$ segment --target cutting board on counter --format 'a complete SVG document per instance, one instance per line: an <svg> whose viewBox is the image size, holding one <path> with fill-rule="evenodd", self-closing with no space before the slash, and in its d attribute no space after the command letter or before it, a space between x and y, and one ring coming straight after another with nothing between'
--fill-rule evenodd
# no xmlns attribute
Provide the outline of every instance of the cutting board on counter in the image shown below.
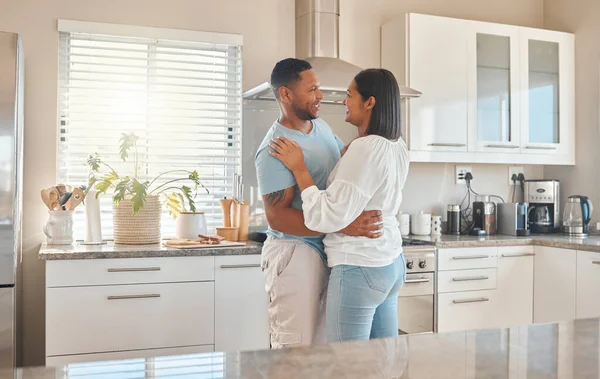
<svg viewBox="0 0 600 379"><path fill-rule="evenodd" d="M182 249L189 249L208 248L231 247L241 246L245 246L246 242L221 241L219 244L205 244L197 243L199 244L181 245L171 245L166 242L168 241L163 241L163 245L167 247Z"/></svg>

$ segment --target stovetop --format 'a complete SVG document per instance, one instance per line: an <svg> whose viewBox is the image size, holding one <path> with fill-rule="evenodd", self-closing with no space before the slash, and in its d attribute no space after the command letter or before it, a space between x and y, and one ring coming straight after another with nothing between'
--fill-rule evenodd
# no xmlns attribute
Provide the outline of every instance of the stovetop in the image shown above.
<svg viewBox="0 0 600 379"><path fill-rule="evenodd" d="M434 243L430 241L418 240L417 239L403 238L402 242L403 244L403 246L423 246L434 245Z"/></svg>

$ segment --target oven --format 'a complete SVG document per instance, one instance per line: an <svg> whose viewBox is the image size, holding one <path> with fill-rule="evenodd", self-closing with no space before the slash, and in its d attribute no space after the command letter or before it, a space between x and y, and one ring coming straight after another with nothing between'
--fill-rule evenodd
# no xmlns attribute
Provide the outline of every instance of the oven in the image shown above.
<svg viewBox="0 0 600 379"><path fill-rule="evenodd" d="M428 242L416 240L403 240L407 273L405 283L398 294L398 334L431 333L437 331L437 325L435 303L436 267L435 246Z"/></svg>

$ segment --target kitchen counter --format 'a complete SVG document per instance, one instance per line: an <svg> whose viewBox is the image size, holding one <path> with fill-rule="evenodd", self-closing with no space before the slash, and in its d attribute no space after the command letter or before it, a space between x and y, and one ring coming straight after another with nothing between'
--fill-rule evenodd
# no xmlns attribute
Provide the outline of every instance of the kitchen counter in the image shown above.
<svg viewBox="0 0 600 379"><path fill-rule="evenodd" d="M215 245L210 247L194 248L184 248L167 247L160 244L150 245L116 245L110 241L104 245L85 245L77 242L72 245L52 245L42 244L38 255L38 259L45 260L97 259L114 258L138 258L161 257L199 256L243 255L261 254L262 244L254 241L248 241L245 246L221 246Z"/></svg>
<svg viewBox="0 0 600 379"><path fill-rule="evenodd" d="M460 379L465 378L555 378L559 379L582 378L598 378L600 374L600 319L588 319L561 323L523 326L511 328L441 334L427 334L403 336L393 338L266 351L234 353L214 353L105 362L79 363L57 368L31 368L19 370L20 379L62 378L67 379L92 377L105 378L218 378L232 379L245 378L251 379L282 378L288 379L343 378L399 378L403 379L442 378Z"/></svg>
<svg viewBox="0 0 600 379"><path fill-rule="evenodd" d="M492 246L514 246L531 245L598 252L600 253L600 236L590 236L586 238L576 238L567 236L563 234L548 234L544 235L534 235L526 237L519 237L502 235L486 236L481 237L475 236L464 236L444 235L436 237L432 236L416 236L410 235L409 238L412 239L434 242L437 248L462 248Z"/></svg>

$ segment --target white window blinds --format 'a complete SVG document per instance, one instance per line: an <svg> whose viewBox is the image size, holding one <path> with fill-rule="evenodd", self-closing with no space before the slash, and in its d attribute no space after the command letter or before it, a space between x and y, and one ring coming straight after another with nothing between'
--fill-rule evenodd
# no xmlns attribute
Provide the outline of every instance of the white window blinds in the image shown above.
<svg viewBox="0 0 600 379"><path fill-rule="evenodd" d="M59 61L59 117L58 182L77 186L87 184L90 171L86 162L89 155L97 153L121 175L134 175L134 165L132 156L124 163L119 157L119 141L123 133L135 133L139 138L137 143L141 180L151 180L162 172L179 169L198 171L200 179L211 194L199 189L195 198L197 210L205 212L210 233L223 222L218 199L232 195L233 175L239 171L241 151L241 44L208 42L184 40L162 39L67 31L61 31ZM112 238L112 189L101 200L103 239ZM173 237L175 228L173 217L164 208L162 220L162 238ZM75 214L75 237L83 240L85 233L84 206L79 206ZM166 174L158 180L157 185L182 176ZM192 185L190 181L175 184Z"/></svg>

